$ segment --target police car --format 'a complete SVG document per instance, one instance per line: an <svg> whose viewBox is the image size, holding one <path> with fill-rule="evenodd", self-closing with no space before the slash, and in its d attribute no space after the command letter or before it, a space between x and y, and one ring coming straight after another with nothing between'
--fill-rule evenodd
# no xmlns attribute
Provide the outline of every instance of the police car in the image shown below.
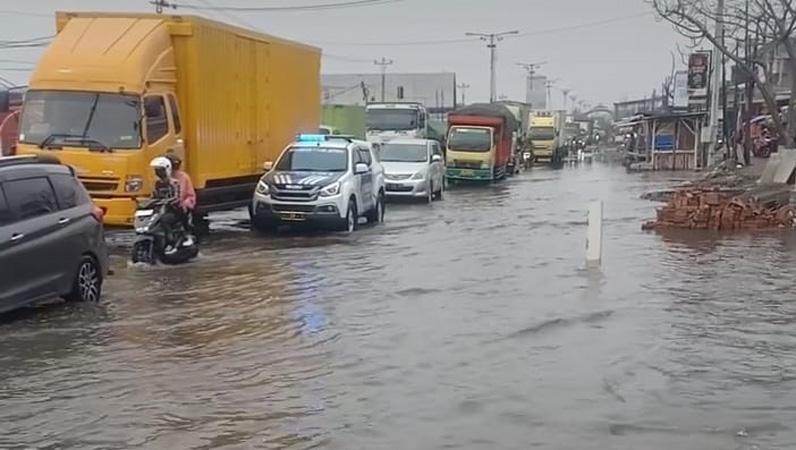
<svg viewBox="0 0 796 450"><path fill-rule="evenodd" d="M357 228L360 217L366 217L369 222L376 223L384 221L385 190L383 169L370 143L342 136L320 135L300 135L297 140L288 146L273 165L265 164L269 170L258 182L250 209L252 226L259 231L274 231L281 225L310 225L350 232Z"/></svg>

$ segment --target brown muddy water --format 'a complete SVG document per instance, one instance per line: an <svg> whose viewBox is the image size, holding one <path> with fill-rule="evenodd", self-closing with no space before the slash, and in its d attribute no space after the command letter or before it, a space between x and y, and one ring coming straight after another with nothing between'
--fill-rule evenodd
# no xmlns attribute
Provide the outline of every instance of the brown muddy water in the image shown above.
<svg viewBox="0 0 796 450"><path fill-rule="evenodd" d="M638 198L645 191L672 185L671 175L625 174L624 169L596 164L559 170L534 170L496 186L457 188L433 206L399 204L388 209L386 224L351 235L292 233L268 239L247 232L242 211L216 217L215 230L198 260L185 266L153 269L127 266L124 257L130 234L112 234L116 273L107 283L102 304L58 304L16 312L0 320L0 448L23 449L283 449L796 449L796 236L780 233L758 235L654 234L640 232L641 220L654 216L654 204ZM604 259L601 270L584 268L586 206L594 198L606 204Z"/></svg>

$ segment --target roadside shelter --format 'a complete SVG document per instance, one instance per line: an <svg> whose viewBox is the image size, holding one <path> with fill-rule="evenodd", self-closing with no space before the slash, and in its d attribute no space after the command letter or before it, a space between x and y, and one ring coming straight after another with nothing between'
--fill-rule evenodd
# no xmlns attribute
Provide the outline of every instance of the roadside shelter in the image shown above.
<svg viewBox="0 0 796 450"><path fill-rule="evenodd" d="M706 117L706 113L674 113L670 114L646 114L635 116L622 125L633 127L635 131L634 135L638 137L629 157L641 167L653 170L694 170L704 167L700 135Z"/></svg>

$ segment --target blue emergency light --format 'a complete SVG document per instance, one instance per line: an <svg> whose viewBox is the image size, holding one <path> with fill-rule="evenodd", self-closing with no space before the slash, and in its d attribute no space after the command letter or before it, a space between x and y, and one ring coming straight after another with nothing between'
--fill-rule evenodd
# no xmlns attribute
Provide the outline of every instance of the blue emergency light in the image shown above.
<svg viewBox="0 0 796 450"><path fill-rule="evenodd" d="M319 134L299 134L297 140L300 142L327 142L327 136Z"/></svg>

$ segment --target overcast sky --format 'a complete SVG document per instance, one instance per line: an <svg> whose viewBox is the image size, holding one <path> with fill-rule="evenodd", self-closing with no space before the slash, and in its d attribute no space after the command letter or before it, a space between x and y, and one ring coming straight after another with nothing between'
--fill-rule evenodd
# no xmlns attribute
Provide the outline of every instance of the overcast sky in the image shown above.
<svg viewBox="0 0 796 450"><path fill-rule="evenodd" d="M466 32L522 31L526 35L501 41L498 48L498 93L513 99L524 99L524 73L514 63L548 61L540 73L559 79L558 86L573 89L579 97L593 104L651 95L671 68L671 52L682 39L666 24L656 21L649 6L641 0L402 0L374 6L307 12L222 12L206 13L211 17L320 46L324 52L323 70L327 73L372 72L378 70L371 60L384 56L396 61L388 70L407 72L454 71L460 81L471 85L467 100L487 100L489 91L489 55L484 43L476 41L421 45L391 45L410 42L461 39ZM153 11L147 0L27 0L2 3L0 7L0 40L23 39L53 34L55 20L49 15L55 10L96 10ZM27 73L16 69L24 69L34 63L41 49L1 49L0 75L16 82L26 82ZM275 6L335 3L343 0L185 0L185 4L227 6ZM561 93L557 89L552 96L556 102L561 102ZM15 13L8 8L12 5L19 10Z"/></svg>

